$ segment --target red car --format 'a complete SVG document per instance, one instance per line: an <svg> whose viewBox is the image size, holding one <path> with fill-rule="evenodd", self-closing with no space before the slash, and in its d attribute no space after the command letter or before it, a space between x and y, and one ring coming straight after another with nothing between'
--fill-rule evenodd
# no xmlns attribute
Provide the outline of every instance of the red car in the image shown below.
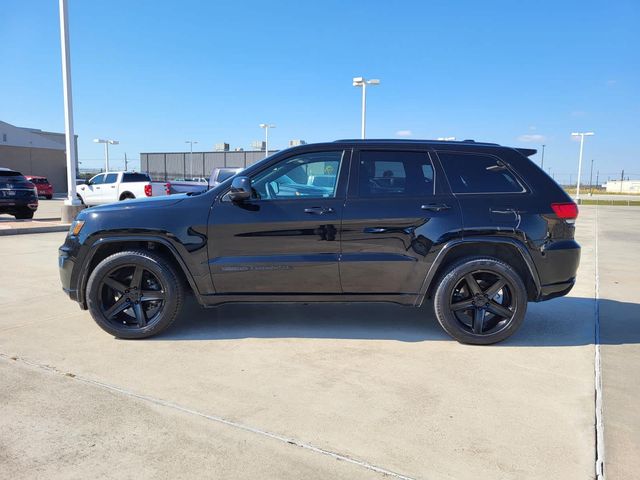
<svg viewBox="0 0 640 480"><path fill-rule="evenodd" d="M46 177L38 176L26 176L27 180L31 181L35 185L37 189L38 196L43 196L47 199L52 199L53 195L53 187L50 183Z"/></svg>

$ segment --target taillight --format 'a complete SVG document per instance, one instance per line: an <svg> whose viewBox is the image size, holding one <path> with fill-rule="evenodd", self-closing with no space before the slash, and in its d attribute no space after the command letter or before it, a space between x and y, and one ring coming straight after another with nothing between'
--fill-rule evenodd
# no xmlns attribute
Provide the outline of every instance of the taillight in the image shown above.
<svg viewBox="0 0 640 480"><path fill-rule="evenodd" d="M571 220L575 220L578 215L578 207L573 201L568 203L554 203L550 205L556 215L561 219Z"/></svg>
<svg viewBox="0 0 640 480"><path fill-rule="evenodd" d="M170 183L166 183L165 186L165 191L167 195L170 195L171 191L171 185Z"/></svg>
<svg viewBox="0 0 640 480"><path fill-rule="evenodd" d="M152 195L152 186L149 184L144 186L144 192L147 197L153 196Z"/></svg>

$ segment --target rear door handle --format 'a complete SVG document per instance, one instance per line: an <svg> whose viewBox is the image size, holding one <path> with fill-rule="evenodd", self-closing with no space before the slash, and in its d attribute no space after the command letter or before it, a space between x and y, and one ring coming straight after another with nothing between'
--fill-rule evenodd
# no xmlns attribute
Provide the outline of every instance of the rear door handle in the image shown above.
<svg viewBox="0 0 640 480"><path fill-rule="evenodd" d="M510 208L498 209L490 208L490 212L492 213L499 214L514 214L519 215L517 214L526 213L523 211L521 211L514 208Z"/></svg>
<svg viewBox="0 0 640 480"><path fill-rule="evenodd" d="M334 213L334 209L330 207L309 207L311 208L306 208L305 207L304 212L310 214L321 215L325 214Z"/></svg>
<svg viewBox="0 0 640 480"><path fill-rule="evenodd" d="M430 211L437 212L450 209L451 208L449 205L445 204L423 204L425 205L421 205L421 209Z"/></svg>

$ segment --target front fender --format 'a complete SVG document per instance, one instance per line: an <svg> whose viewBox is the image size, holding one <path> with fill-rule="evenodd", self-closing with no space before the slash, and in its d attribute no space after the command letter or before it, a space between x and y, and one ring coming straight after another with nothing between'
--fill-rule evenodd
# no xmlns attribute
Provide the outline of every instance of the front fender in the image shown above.
<svg viewBox="0 0 640 480"><path fill-rule="evenodd" d="M84 257L81 268L81 274L78 280L78 301L84 309L86 306L86 296L85 291L91 271L89 268L94 258L101 248L109 245L118 244L123 245L130 244L149 243L162 245L172 256L184 274L190 286L200 303L204 304L201 297L201 293L197 282L179 250L179 246L170 241L168 238L157 235L149 234L142 235L123 235L101 236L89 245L87 245L87 251Z"/></svg>

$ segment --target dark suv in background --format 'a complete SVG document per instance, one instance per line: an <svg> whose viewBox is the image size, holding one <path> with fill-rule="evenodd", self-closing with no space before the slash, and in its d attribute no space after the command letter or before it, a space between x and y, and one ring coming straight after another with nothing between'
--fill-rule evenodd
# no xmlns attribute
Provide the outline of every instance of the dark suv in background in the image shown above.
<svg viewBox="0 0 640 480"><path fill-rule="evenodd" d="M464 343L489 344L508 338L523 323L528 301L542 301L567 294L573 288L581 250L573 237L578 208L559 186L528 158L536 151L470 141L456 142L377 140L346 140L291 148L250 167L237 176L204 193L146 199L88 209L79 214L60 252L60 272L64 290L90 312L101 328L120 338L145 338L164 330L179 314L186 289L190 289L201 304L208 307L230 302L389 302L418 307L426 300L433 302L437 320L452 337Z"/></svg>
<svg viewBox="0 0 640 480"><path fill-rule="evenodd" d="M8 214L12 215L17 219L31 219L38 207L38 194L35 185L29 181L19 172L5 168L0 168L0 214Z"/></svg>

